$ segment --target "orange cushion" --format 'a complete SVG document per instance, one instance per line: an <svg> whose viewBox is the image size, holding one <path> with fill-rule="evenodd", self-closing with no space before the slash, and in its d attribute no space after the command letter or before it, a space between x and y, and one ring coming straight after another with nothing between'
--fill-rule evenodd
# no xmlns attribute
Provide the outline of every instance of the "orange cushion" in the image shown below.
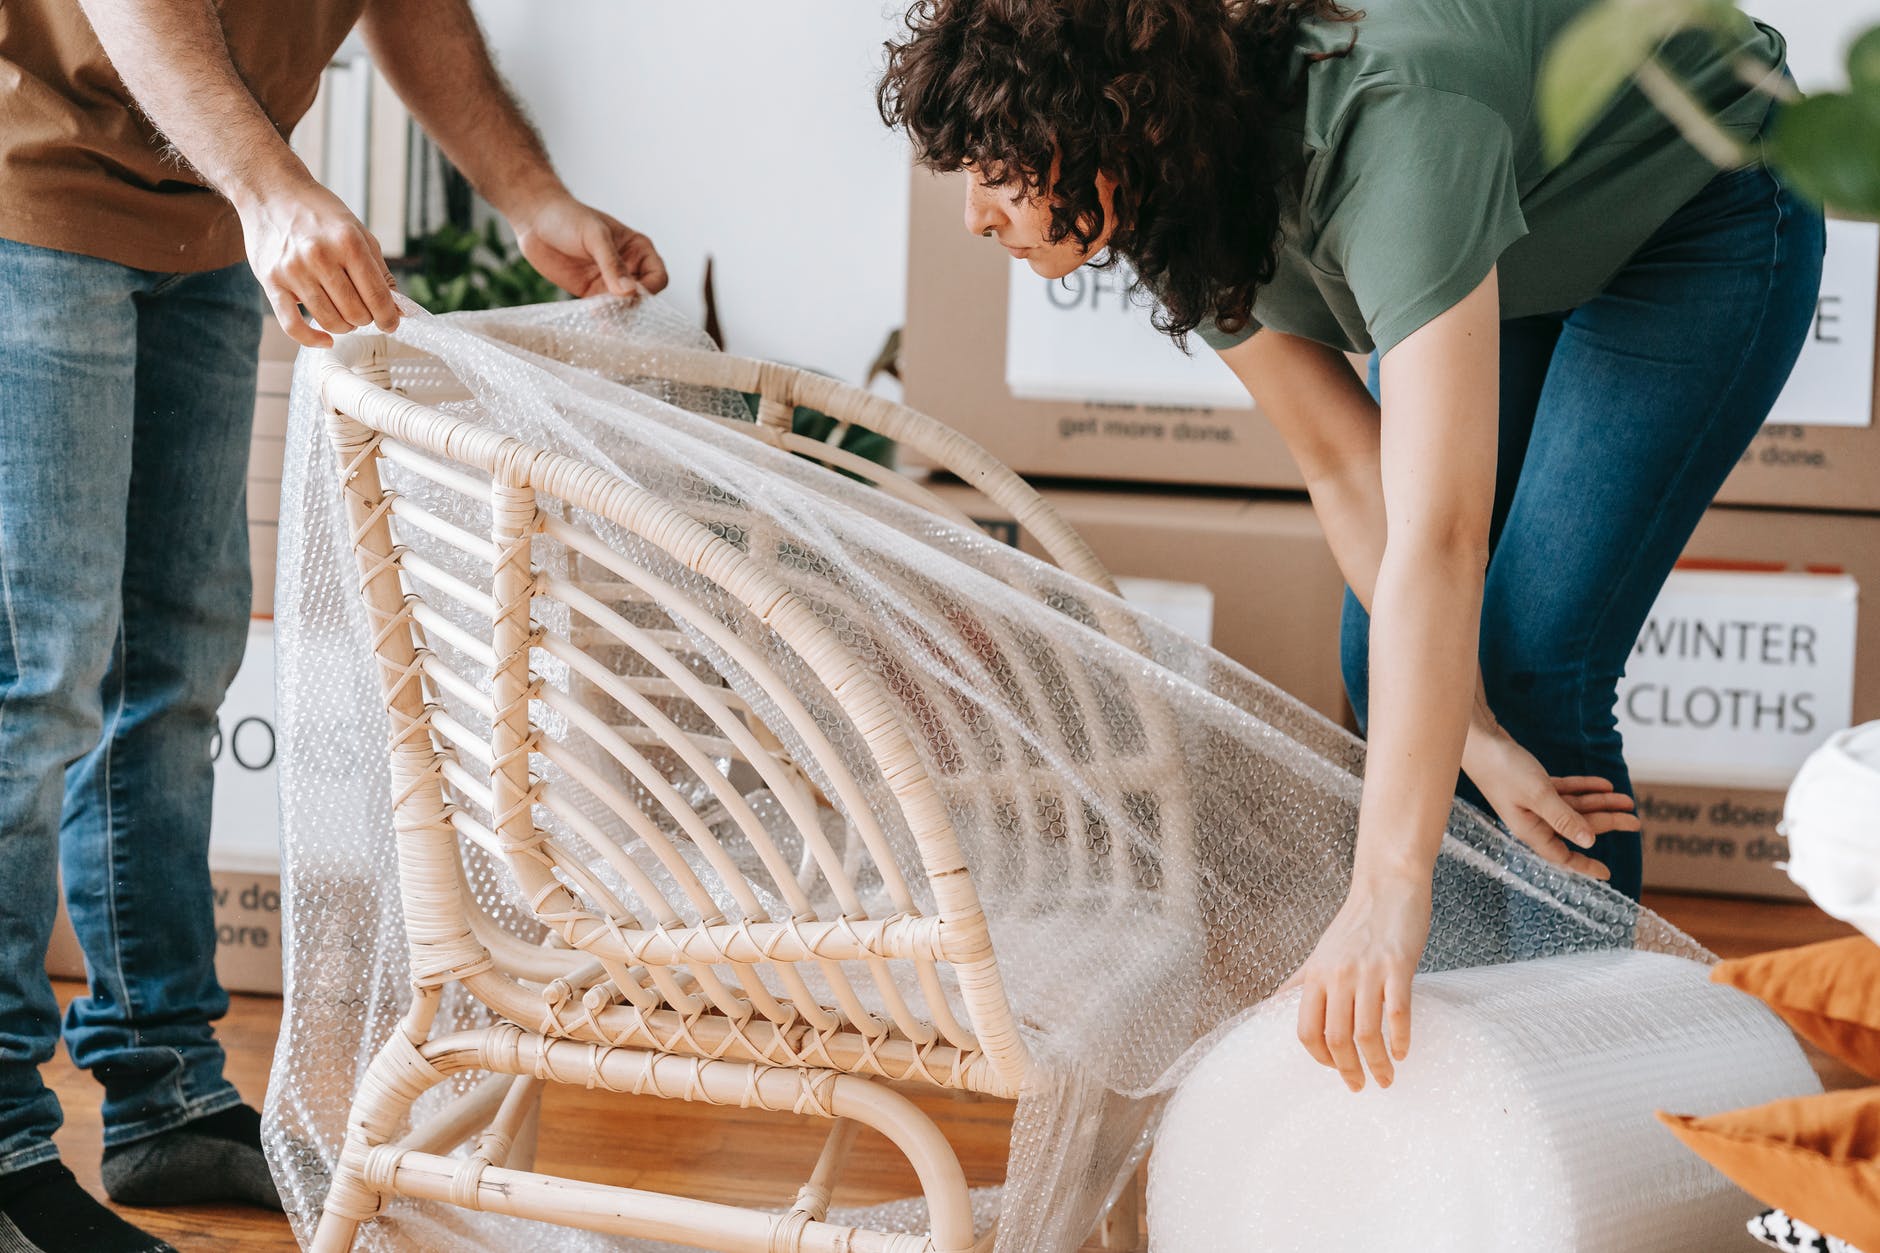
<svg viewBox="0 0 1880 1253"><path fill-rule="evenodd" d="M1740 989L1764 1001L1801 1036L1869 1077L1880 1079L1880 945L1861 934L1847 938L1722 962L1713 969L1712 980Z"/></svg>
<svg viewBox="0 0 1880 1253"><path fill-rule="evenodd" d="M1704 1118L1657 1115L1686 1145L1755 1197L1861 1249L1880 1249L1880 1088L1865 1088L1790 1099Z"/></svg>

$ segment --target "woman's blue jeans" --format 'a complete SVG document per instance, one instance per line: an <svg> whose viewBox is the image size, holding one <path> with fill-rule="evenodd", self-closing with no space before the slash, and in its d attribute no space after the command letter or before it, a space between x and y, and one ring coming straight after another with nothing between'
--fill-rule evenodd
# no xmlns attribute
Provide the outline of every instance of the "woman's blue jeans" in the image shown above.
<svg viewBox="0 0 1880 1253"><path fill-rule="evenodd" d="M1569 312L1508 320L1501 327L1499 463L1479 655L1490 706L1503 726L1554 775L1601 775L1629 796L1632 790L1615 713L1617 683L1650 609L1705 510L1759 429L1791 372L1816 309L1826 236L1821 213L1788 190L1760 162L1714 179L1659 229L1598 296ZM1369 618L1355 596L1346 591L1341 650L1346 688L1361 727L1367 718ZM1603 835L1592 853L1611 868L1613 886L1636 899L1641 889L1641 844L1635 833ZM1461 779L1458 793L1482 806L1480 793ZM1373 357L1370 389L1379 394L1378 365Z"/></svg>
<svg viewBox="0 0 1880 1253"><path fill-rule="evenodd" d="M229 1004L214 974L215 933L207 858L212 788L211 741L217 710L242 656L251 601L244 492L262 304L245 265L191 276L150 273L87 257L0 241L0 1174L52 1159L60 1106L38 1075L61 1036L59 1013L44 967L62 870L68 908L86 957L90 988L66 1013L62 1031L73 1060L103 1082L105 1143L125 1143L237 1103L211 1026Z"/></svg>

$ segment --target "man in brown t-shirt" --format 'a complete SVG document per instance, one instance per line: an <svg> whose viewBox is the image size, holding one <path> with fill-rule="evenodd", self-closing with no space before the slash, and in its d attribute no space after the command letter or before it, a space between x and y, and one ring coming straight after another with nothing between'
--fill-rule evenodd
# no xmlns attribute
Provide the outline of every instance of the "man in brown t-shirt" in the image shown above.
<svg viewBox="0 0 1880 1253"><path fill-rule="evenodd" d="M129 1205L236 1199L279 1206L259 1146L259 1120L226 1080L211 1024L228 1006L213 970L215 938L207 863L214 717L243 652L250 595L243 490L260 329L266 306L299 343L325 346L333 333L398 322L384 261L370 234L298 161L284 138L312 101L322 69L357 20L376 64L439 145L515 228L522 250L549 278L578 295L658 290L667 276L647 239L571 196L501 83L464 0L4 0L0 25L0 899L0 1247L11 1252L149 1253L169 1247L119 1219L78 1187L50 1140L62 1115L38 1073L62 1034L57 1005L43 971L61 871L90 980L62 1023L68 1050L104 1084L105 1190Z"/></svg>

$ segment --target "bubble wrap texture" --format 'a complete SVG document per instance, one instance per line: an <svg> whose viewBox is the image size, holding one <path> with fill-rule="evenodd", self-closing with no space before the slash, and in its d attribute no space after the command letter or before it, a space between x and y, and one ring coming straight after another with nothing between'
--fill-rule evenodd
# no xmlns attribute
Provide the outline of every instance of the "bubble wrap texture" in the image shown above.
<svg viewBox="0 0 1880 1253"><path fill-rule="evenodd" d="M1705 966L1660 953L1581 953L1532 963L1426 975L1416 984L1413 1047L1392 1088L1349 1093L1335 1073L1314 1063L1295 1040L1296 995L1276 998L1245 1018L1187 1075L1163 1119L1150 1165L1149 1222L1154 1253L1277 1253L1413 1248L1571 1253L1708 1253L1743 1245L1744 1222L1761 1207L1677 1141L1652 1116L1657 1108L1704 1114L1819 1090L1818 1081L1789 1031L1760 1002L1708 982Z"/></svg>
<svg viewBox="0 0 1880 1253"><path fill-rule="evenodd" d="M622 352L703 347L702 337L659 304L601 300L434 319L410 306L396 339L430 357L394 363L393 385L414 398L607 468L684 509L748 552L813 607L889 692L947 806L984 905L1003 976L1034 1063L1016 1112L997 1248L1004 1253L1074 1250L1139 1155L1167 1093L1208 1035L1269 996L1302 961L1341 902L1349 879L1364 754L1359 741L1235 663L1049 565L709 419L750 415L741 396L611 377ZM284 475L278 619L287 1012L268 1100L267 1144L291 1219L304 1240L316 1220L359 1075L410 999L390 815L384 724L338 485L307 356L297 374ZM1589 950L1643 948L1706 956L1691 940L1600 884L1562 874L1458 804L1435 872L1434 921L1424 966L1432 971ZM911 840L860 737L813 675L741 606L610 522L544 503L710 606L715 616L777 669L858 781L922 910L931 904ZM362 1249L540 1247L514 1220L401 1201L361 1232ZM498 866L474 848L464 858L471 889L501 924L533 942L542 935ZM773 728L784 727L765 691L698 631L679 623L698 674L727 685ZM390 466L387 485L470 531L487 534L488 516ZM414 531L399 540L484 589L489 576ZM438 1019L438 1032L486 1023L486 1013L454 989ZM827 793L827 779L800 736L780 729L784 745ZM653 1248L568 1232L555 1235L556 1249ZM502 342L517 326L554 340L540 357ZM892 913L879 876L857 878L872 915ZM853 850L854 817L838 802L824 824ZM580 575L579 562L544 542L538 561ZM701 781L667 758L679 791L702 796ZM417 1117L469 1081L461 1077L419 1101ZM537 654L542 680L567 691L568 675ZM643 867L656 864L624 829L619 847ZM582 751L564 722L544 716L544 732ZM546 626L567 631L566 611L538 600ZM595 876L632 899L596 857ZM925 1005L908 971L907 1000ZM733 921L737 902L713 892Z"/></svg>

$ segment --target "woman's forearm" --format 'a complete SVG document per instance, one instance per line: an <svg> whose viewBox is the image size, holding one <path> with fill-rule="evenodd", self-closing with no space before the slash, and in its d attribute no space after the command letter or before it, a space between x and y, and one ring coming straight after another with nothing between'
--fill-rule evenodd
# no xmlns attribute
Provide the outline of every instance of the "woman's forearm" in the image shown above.
<svg viewBox="0 0 1880 1253"><path fill-rule="evenodd" d="M1375 588L1370 653L1371 690L1367 758L1353 877L1377 881L1406 876L1426 882L1436 860L1454 796L1457 767L1462 760L1478 686L1477 648L1484 567L1482 551L1470 545L1405 539L1392 546L1380 564Z"/></svg>
<svg viewBox="0 0 1880 1253"><path fill-rule="evenodd" d="M240 208L286 190L313 185L312 177L241 78L229 52L217 10L211 0L82 0L82 6L104 49L136 103L185 161L207 182Z"/></svg>

